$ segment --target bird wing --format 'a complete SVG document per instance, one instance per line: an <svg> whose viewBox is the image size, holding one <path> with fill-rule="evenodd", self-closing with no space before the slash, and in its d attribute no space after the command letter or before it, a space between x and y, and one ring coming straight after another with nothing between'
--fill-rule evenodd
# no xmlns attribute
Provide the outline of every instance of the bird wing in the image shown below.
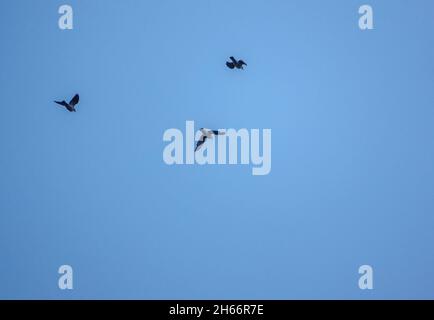
<svg viewBox="0 0 434 320"><path fill-rule="evenodd" d="M70 102L70 105L74 107L77 103L78 105L79 100L79 96L77 93L72 99Z"/></svg>
<svg viewBox="0 0 434 320"><path fill-rule="evenodd" d="M55 103L65 107L68 107L68 103L67 105L66 101L62 100L64 101L54 101Z"/></svg>
<svg viewBox="0 0 434 320"><path fill-rule="evenodd" d="M234 69L235 67L234 63L228 62L226 62L226 66L231 69Z"/></svg>
<svg viewBox="0 0 434 320"><path fill-rule="evenodd" d="M247 65L243 60L239 60L238 63L241 65L246 65L247 67Z"/></svg>
<svg viewBox="0 0 434 320"><path fill-rule="evenodd" d="M236 59L232 56L230 58L232 62L236 65L238 63Z"/></svg>
<svg viewBox="0 0 434 320"><path fill-rule="evenodd" d="M195 152L200 149L200 148L205 142L207 137L205 136L201 136L201 139L197 142L195 150L194 150Z"/></svg>

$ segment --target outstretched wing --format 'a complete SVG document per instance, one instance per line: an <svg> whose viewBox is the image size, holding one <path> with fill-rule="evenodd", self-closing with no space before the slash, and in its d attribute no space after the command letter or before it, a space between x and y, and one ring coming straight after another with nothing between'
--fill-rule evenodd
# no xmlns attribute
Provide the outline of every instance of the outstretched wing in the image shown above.
<svg viewBox="0 0 434 320"><path fill-rule="evenodd" d="M235 64L230 62L226 62L226 66L231 69L234 69L235 68Z"/></svg>
<svg viewBox="0 0 434 320"><path fill-rule="evenodd" d="M247 67L247 64L242 60L240 60L238 61L239 65L246 65Z"/></svg>
<svg viewBox="0 0 434 320"><path fill-rule="evenodd" d="M66 101L62 100L64 101L54 101L55 103L65 107L68 107L68 103L67 105Z"/></svg>
<svg viewBox="0 0 434 320"><path fill-rule="evenodd" d="M77 93L72 99L70 102L70 105L74 107L77 103L78 105L79 100L79 96Z"/></svg>
<svg viewBox="0 0 434 320"><path fill-rule="evenodd" d="M204 136L201 136L200 140L197 141L199 142L197 142L195 150L194 150L195 152L200 149L200 148L205 142L207 137L203 135Z"/></svg>
<svg viewBox="0 0 434 320"><path fill-rule="evenodd" d="M230 58L233 64L234 63L236 65L238 63L236 59L232 56Z"/></svg>

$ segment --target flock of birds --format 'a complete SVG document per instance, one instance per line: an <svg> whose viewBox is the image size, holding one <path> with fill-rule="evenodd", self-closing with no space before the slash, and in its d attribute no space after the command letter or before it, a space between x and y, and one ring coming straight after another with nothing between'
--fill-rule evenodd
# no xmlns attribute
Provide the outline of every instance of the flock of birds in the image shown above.
<svg viewBox="0 0 434 320"><path fill-rule="evenodd" d="M207 139L211 139L216 135L222 135L226 134L222 131L216 130L212 130L201 128L200 130L202 134L197 143L195 148L195 152L200 149ZM66 108L70 112L76 112L75 106L79 103L80 98L78 93L69 101L69 103L64 100L60 101L53 101L57 104ZM243 70L247 64L242 60L236 60L232 55L229 61L226 62L226 66L230 69L239 69Z"/></svg>

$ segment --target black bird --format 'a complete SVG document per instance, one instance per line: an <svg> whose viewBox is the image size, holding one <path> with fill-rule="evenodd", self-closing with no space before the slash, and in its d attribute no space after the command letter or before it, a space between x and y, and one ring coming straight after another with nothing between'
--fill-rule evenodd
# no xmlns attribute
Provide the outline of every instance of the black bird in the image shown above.
<svg viewBox="0 0 434 320"><path fill-rule="evenodd" d="M76 112L75 107L78 104L79 100L79 96L77 93L71 100L68 104L65 100L61 101L53 101L56 103L60 105L65 107L69 112Z"/></svg>
<svg viewBox="0 0 434 320"><path fill-rule="evenodd" d="M195 152L200 149L201 146L205 143L206 139L211 138L216 135L224 135L225 133L226 132L215 130L210 130L202 128L199 130L203 133L202 134L196 145Z"/></svg>
<svg viewBox="0 0 434 320"><path fill-rule="evenodd" d="M237 68L238 69L245 69L243 68L244 64L246 67L247 65L243 60L239 60L237 61L232 55L230 58L231 62L226 62L226 66L231 69Z"/></svg>

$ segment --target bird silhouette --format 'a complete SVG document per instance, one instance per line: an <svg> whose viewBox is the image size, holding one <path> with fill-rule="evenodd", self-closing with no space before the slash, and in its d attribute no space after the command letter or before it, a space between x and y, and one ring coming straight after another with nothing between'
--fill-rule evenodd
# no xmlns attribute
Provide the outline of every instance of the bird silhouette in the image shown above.
<svg viewBox="0 0 434 320"><path fill-rule="evenodd" d="M225 133L225 132L217 130L211 130L202 128L199 130L203 133L202 134L196 145L195 152L199 150L204 143L205 143L206 139L209 139L216 135L224 135Z"/></svg>
<svg viewBox="0 0 434 320"><path fill-rule="evenodd" d="M75 106L78 104L79 100L79 96L77 93L71 100L68 104L65 100L61 101L53 101L56 103L64 107L70 112L76 112Z"/></svg>
<svg viewBox="0 0 434 320"><path fill-rule="evenodd" d="M243 65L247 66L247 64L242 60L236 60L232 55L230 58L231 62L226 62L226 66L231 69L237 68L238 69L244 69Z"/></svg>

